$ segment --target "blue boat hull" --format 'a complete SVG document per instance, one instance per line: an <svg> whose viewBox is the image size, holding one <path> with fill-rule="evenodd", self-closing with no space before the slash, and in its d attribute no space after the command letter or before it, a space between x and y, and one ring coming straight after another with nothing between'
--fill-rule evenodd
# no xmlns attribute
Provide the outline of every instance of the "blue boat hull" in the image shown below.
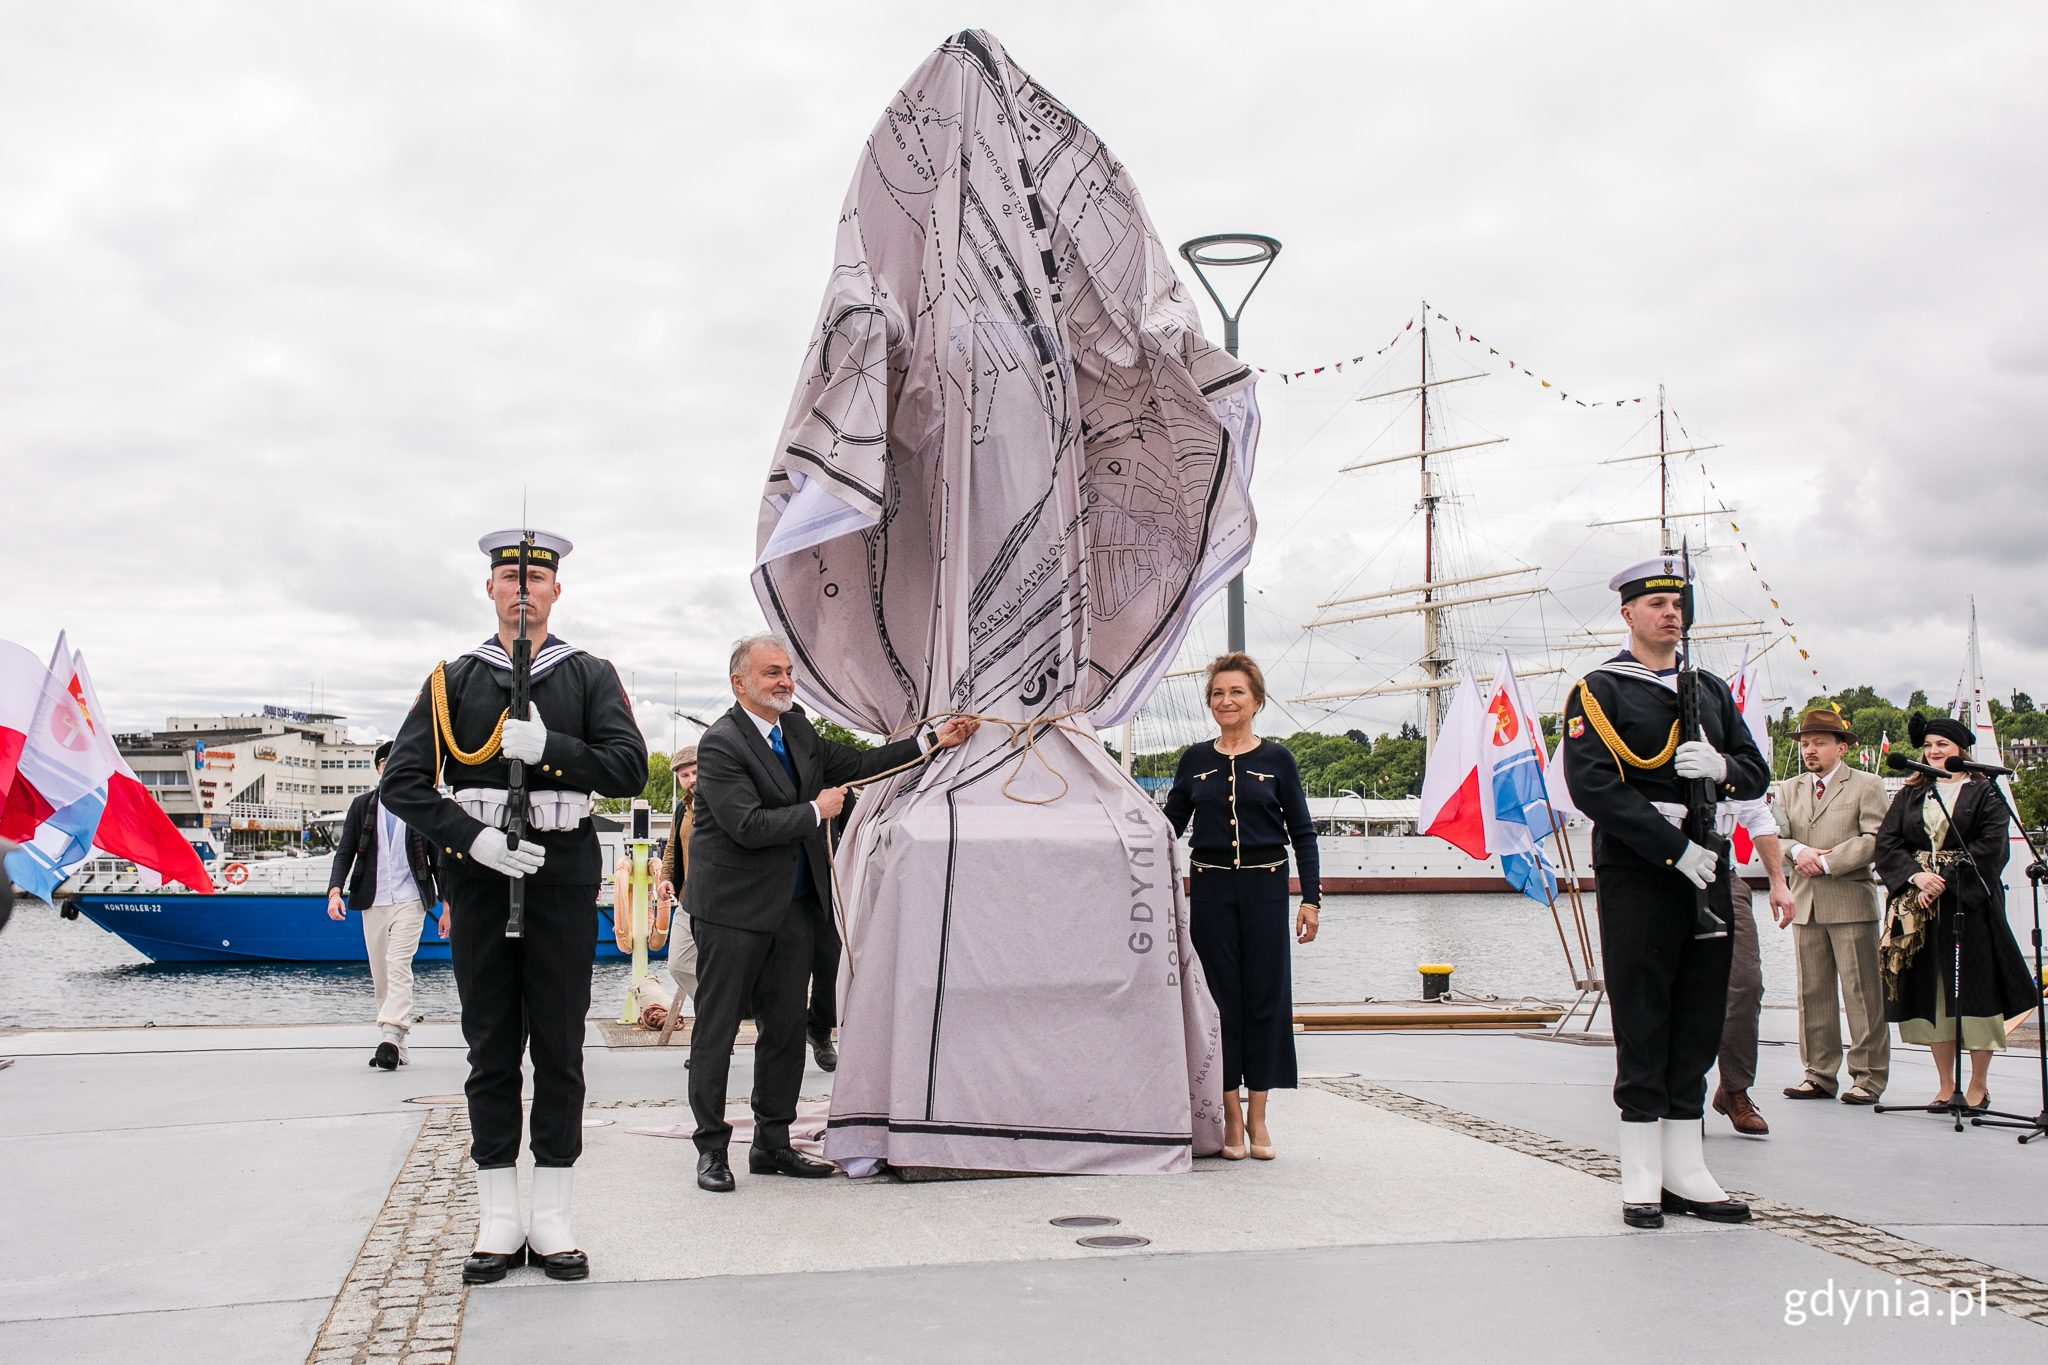
<svg viewBox="0 0 2048 1365"><path fill-rule="evenodd" d="M230 894L208 896L144 893L128 895L81 895L75 900L80 913L100 927L115 934L155 962L367 962L360 916L352 913L339 922L328 918L325 896ZM424 922L415 962L448 961L450 946L439 935L437 920L430 916ZM621 960L631 956L616 949L610 908L599 905L596 960ZM649 956L665 958L665 948Z"/></svg>

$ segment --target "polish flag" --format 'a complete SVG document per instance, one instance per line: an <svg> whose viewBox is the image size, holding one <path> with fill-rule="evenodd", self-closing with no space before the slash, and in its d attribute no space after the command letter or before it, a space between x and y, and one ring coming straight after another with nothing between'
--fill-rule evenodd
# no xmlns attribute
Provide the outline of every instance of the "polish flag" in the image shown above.
<svg viewBox="0 0 2048 1365"><path fill-rule="evenodd" d="M26 649L9 641L0 640L0 810L4 808L13 787L18 763L33 725L48 669L42 660Z"/></svg>
<svg viewBox="0 0 2048 1365"><path fill-rule="evenodd" d="M1440 723L1436 746L1425 768L1420 824L1421 833L1440 837L1476 859L1485 859L1493 842L1491 837L1493 820L1491 782L1482 780L1483 748L1494 728L1487 712L1487 698L1468 667L1449 709Z"/></svg>
<svg viewBox="0 0 2048 1365"><path fill-rule="evenodd" d="M1743 658L1732 683L1731 692L1736 706L1768 766L1773 752L1767 726L1766 704L1761 700L1761 687L1755 675L1761 661L1752 665L1746 643ZM1747 864L1752 856L1753 841L1747 829L1737 822L1733 834L1733 858L1738 867Z"/></svg>

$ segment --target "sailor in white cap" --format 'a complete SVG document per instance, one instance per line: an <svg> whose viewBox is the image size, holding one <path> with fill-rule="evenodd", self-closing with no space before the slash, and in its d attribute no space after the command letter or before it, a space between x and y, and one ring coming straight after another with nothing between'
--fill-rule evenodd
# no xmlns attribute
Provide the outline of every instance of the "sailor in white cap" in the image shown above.
<svg viewBox="0 0 2048 1365"><path fill-rule="evenodd" d="M562 589L557 571L572 542L549 533L514 529L491 533L478 543L491 562L485 590L496 611L497 633L452 663L436 667L401 727L382 781L383 803L433 843L452 916L451 950L471 1068L466 1088L481 1206L478 1240L463 1269L466 1283L489 1283L530 1261L554 1279L585 1279L589 1267L570 1230L572 1169L581 1152L584 1087L582 1049L596 940L602 853L590 815L590 796L636 797L647 782L647 748L614 667L548 634L547 622ZM530 1147L535 1164L531 1220L522 1225L516 1164L522 1128L522 1064L530 1050L534 1074ZM528 798L528 832L513 849L505 832L510 761L522 762ZM522 618L531 653L529 720L509 716ZM506 935L513 879L524 881L524 933Z"/></svg>
<svg viewBox="0 0 2048 1365"><path fill-rule="evenodd" d="M1624 1218L1631 1226L1660 1227L1667 1211L1728 1223L1749 1218L1748 1206L1730 1199L1705 1167L1702 1139L1706 1073L1716 1062L1727 1005L1731 937L1696 937L1697 889L1708 889L1708 904L1725 924L1731 917L1736 873L1731 859L1693 842L1681 829L1688 780L1710 778L1724 810L1766 794L1770 773L1723 680L1702 671L1699 681L1701 734L1679 734L1679 643L1691 610L1687 566L1679 555L1664 555L1626 568L1610 581L1631 637L1628 647L1573 685L1564 712L1565 773L1573 801L1594 822L1593 847L1604 970L1615 1034Z"/></svg>

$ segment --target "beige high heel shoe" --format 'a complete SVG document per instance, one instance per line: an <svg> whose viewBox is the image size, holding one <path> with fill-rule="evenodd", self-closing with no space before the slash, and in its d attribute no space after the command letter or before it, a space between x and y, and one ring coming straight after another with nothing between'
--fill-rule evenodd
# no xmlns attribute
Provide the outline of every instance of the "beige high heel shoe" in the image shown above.
<svg viewBox="0 0 2048 1365"><path fill-rule="evenodd" d="M1221 1148L1220 1154L1224 1159L1238 1161L1246 1159L1248 1153L1246 1145L1233 1146L1226 1145Z"/></svg>

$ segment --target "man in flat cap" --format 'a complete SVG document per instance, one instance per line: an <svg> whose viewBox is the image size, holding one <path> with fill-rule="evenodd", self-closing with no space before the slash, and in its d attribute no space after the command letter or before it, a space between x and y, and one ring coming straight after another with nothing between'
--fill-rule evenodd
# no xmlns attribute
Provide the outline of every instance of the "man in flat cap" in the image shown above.
<svg viewBox="0 0 2048 1365"><path fill-rule="evenodd" d="M471 1069L466 1087L481 1208L477 1243L463 1270L466 1283L493 1283L519 1264L536 1264L552 1279L583 1279L589 1270L570 1228L572 1169L582 1150L582 1050L597 932L601 852L590 814L590 796L635 797L646 782L647 748L613 666L549 634L548 619L562 589L558 570L572 543L545 532L507 529L478 542L491 563L485 590L496 611L497 632L451 664L436 667L401 727L382 784L385 804L436 848L452 917L451 948ZM522 1064L530 1049L534 1073L530 1147L535 1162L531 1219L522 1227L516 1162L522 1129ZM511 760L524 764L529 830L512 849L505 828ZM515 648L523 628L531 646L529 719L510 716ZM524 881L524 935L507 937L510 887ZM452 799L439 795L437 782L454 789Z"/></svg>
<svg viewBox="0 0 2048 1365"><path fill-rule="evenodd" d="M1665 1211L1732 1223L1750 1217L1747 1205L1729 1199L1705 1166L1702 1140L1706 1072L1716 1062L1727 1008L1732 942L1728 933L1699 938L1695 891L1708 889L1710 906L1725 927L1732 920L1736 875L1731 857L1695 843L1681 830L1689 781L1711 779L1719 799L1720 831L1732 830L1738 804L1764 796L1770 772L1725 682L1704 671L1699 678L1701 734L1679 734L1678 646L1691 607L1687 567L1678 556L1666 555L1626 568L1612 579L1630 635L1629 647L1593 670L1570 690L1565 707L1565 772L1572 800L1595 824L1593 846L1603 963L1615 1033L1624 1219L1632 1226L1661 1227Z"/></svg>
<svg viewBox="0 0 2048 1365"><path fill-rule="evenodd" d="M679 889L686 884L688 872L688 846L694 822L694 803L698 763L697 745L680 747L670 760L674 786L672 831L661 860L660 880L656 890L656 900L672 912L679 903ZM664 1044L677 1024L685 998L695 999L697 991L697 946L687 923L670 928L668 969L677 989L663 1033Z"/></svg>
<svg viewBox="0 0 2048 1365"><path fill-rule="evenodd" d="M1872 876L1877 833L1890 805L1881 777L1851 767L1843 760L1857 738L1839 714L1827 708L1807 711L1795 733L1804 772L1779 784L1776 802L1789 844L1795 912L1790 919L1799 978L1802 1082L1783 1091L1791 1099L1835 1098L1844 1057L1840 1016L1846 1007L1850 1038L1847 1056L1850 1086L1839 1095L1846 1104L1874 1104L1887 1087L1889 1063L1889 1039L1878 951L1883 888Z"/></svg>

